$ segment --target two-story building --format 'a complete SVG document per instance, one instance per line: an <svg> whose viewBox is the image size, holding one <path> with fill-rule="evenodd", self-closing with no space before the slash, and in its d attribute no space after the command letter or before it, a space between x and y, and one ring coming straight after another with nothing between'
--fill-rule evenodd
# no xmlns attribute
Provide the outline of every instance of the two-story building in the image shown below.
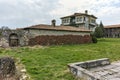
<svg viewBox="0 0 120 80"><path fill-rule="evenodd" d="M94 31L94 29L96 26L97 25L96 22L97 17L93 15L89 15L87 10L86 9L85 13L75 13L71 15L67 16L61 18L62 24L60 25L67 26L72 26L81 28L88 29Z"/></svg>

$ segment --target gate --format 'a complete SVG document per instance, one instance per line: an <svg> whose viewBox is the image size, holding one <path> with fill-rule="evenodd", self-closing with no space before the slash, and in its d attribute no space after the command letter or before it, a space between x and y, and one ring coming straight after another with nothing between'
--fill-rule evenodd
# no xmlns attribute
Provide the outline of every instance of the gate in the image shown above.
<svg viewBox="0 0 120 80"><path fill-rule="evenodd" d="M17 34L14 33L10 35L9 38L9 46L14 47L19 46L19 39Z"/></svg>

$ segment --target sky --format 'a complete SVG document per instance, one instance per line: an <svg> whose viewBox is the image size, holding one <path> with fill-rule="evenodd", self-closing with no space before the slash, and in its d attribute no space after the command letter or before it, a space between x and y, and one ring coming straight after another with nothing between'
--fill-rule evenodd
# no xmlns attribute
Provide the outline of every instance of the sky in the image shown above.
<svg viewBox="0 0 120 80"><path fill-rule="evenodd" d="M83 12L86 10L88 10L88 13L91 14L95 15L97 18L98 16L97 23L100 23L101 20L105 26L106 25L120 24L120 0L0 0L0 27L4 26L8 26L8 27L13 29L18 28L27 27L32 25L43 24L51 24L51 20L54 19L56 20L58 26L59 25L61 24L60 16L61 17L73 14L77 12L85 13Z"/></svg>

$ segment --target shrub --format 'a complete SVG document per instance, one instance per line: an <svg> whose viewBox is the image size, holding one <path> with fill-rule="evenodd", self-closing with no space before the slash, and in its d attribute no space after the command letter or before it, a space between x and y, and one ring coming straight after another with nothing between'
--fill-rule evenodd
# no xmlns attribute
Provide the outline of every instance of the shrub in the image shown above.
<svg viewBox="0 0 120 80"><path fill-rule="evenodd" d="M93 43L97 43L97 39L94 33L91 33L92 41Z"/></svg>
<svg viewBox="0 0 120 80"><path fill-rule="evenodd" d="M92 39L93 43L97 43L97 38L94 36L92 36Z"/></svg>

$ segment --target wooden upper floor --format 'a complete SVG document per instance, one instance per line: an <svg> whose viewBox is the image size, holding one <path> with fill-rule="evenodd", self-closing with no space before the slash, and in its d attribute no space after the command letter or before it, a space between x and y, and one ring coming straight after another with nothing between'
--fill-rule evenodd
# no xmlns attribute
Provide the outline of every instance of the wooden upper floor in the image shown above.
<svg viewBox="0 0 120 80"><path fill-rule="evenodd" d="M87 24L96 25L96 19L98 18L93 15L89 15L87 10L86 9L85 13L75 13L72 15L66 16L61 18L62 24L63 25L65 26L68 25L74 26L78 24L82 24L87 23Z"/></svg>

